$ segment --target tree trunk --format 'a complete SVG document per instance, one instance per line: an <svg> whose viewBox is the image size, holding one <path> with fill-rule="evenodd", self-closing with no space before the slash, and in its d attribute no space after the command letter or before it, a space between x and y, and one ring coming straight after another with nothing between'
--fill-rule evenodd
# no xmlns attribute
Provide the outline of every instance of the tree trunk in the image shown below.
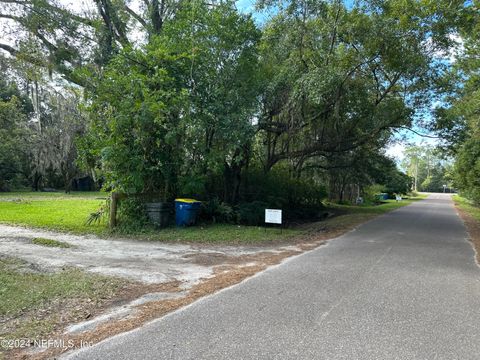
<svg viewBox="0 0 480 360"><path fill-rule="evenodd" d="M115 192L112 192L111 197L110 209L109 220L109 225L110 229L112 229L116 227L117 223L117 210L118 206L119 194Z"/></svg>
<svg viewBox="0 0 480 360"><path fill-rule="evenodd" d="M42 175L37 172L36 171L33 177L33 181L32 186L33 191L39 191L40 189L40 184L42 176Z"/></svg>

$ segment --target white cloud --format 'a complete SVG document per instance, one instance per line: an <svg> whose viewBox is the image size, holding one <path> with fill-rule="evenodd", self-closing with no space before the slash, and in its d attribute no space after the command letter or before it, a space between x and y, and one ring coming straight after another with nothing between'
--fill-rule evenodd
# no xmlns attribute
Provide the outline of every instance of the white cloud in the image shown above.
<svg viewBox="0 0 480 360"><path fill-rule="evenodd" d="M404 157L404 153L406 146L406 144L402 143L394 143L386 148L385 154L390 157L394 159L398 162L402 161Z"/></svg>

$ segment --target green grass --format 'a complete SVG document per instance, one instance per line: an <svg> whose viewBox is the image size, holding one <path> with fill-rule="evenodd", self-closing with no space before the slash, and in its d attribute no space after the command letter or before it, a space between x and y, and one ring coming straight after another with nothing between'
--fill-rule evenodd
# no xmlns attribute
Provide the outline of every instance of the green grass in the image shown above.
<svg viewBox="0 0 480 360"><path fill-rule="evenodd" d="M94 234L102 236L118 236L166 242L209 243L216 244L254 244L285 240L299 235L305 232L304 228L292 229L267 228L255 226L243 226L219 224L186 228L178 228L172 227L160 230L149 228L129 233L111 233L104 223L96 223L89 225L85 222L90 214L104 204L105 193L95 192L65 194L61 193L45 193L17 192L15 193L0 193L0 223L50 229L57 231L64 231L79 234ZM406 205L425 196L423 195L416 198L407 199L400 202L390 200L380 205L347 205L327 204L333 212L349 216L355 224L369 218ZM350 218L343 218L336 223L348 220Z"/></svg>
<svg viewBox="0 0 480 360"><path fill-rule="evenodd" d="M388 200L376 205L366 204L358 206L354 205L327 204L330 210L338 215L317 224L312 228L314 230L319 227L324 231L330 231L336 235L340 234L352 229L357 226L378 216L388 212L408 205L416 201L426 198L428 196L423 194L415 197L411 197L398 202L394 200Z"/></svg>
<svg viewBox="0 0 480 360"><path fill-rule="evenodd" d="M405 198L402 201L390 200L383 201L381 204L375 205L368 204L362 205L350 205L328 204L328 208L329 207L335 210L339 210L343 212L359 214L382 214L410 204L413 202L424 199L429 195L419 194L418 196Z"/></svg>
<svg viewBox="0 0 480 360"><path fill-rule="evenodd" d="M49 247L66 248L71 248L72 246L71 244L64 242L51 239L37 237L32 240L32 243L38 245Z"/></svg>
<svg viewBox="0 0 480 360"><path fill-rule="evenodd" d="M72 192L67 194L63 192L36 192L23 191L19 192L0 192L0 201L30 200L53 199L91 199L104 199L109 195L104 192L98 192L94 191L86 192Z"/></svg>
<svg viewBox="0 0 480 360"><path fill-rule="evenodd" d="M300 234L303 231L294 229L281 229L277 227L244 226L225 224L213 224L215 225L189 227L187 228L179 228L171 227L160 230L148 230L145 232L137 235L147 240L167 242L225 244L254 244L285 240Z"/></svg>
<svg viewBox="0 0 480 360"><path fill-rule="evenodd" d="M89 215L105 203L106 194L98 192L83 193L85 192L68 194L60 193L47 193L18 192L14 193L0 193L0 223L27 226L82 234L86 233L101 234L106 231L105 225L97 223L87 226L86 221Z"/></svg>
<svg viewBox="0 0 480 360"><path fill-rule="evenodd" d="M96 303L113 296L125 281L119 279L86 273L77 269L69 269L56 273L41 273L32 271L27 263L15 258L0 257L0 325L0 339L12 339L37 337L51 333L62 320L60 315L69 317L78 309L83 302Z"/></svg>
<svg viewBox="0 0 480 360"><path fill-rule="evenodd" d="M303 234L311 229L307 226L290 229L269 228L250 226L243 226L220 224L202 227L180 228L169 228L158 231L147 231L141 235L145 239L157 241L175 242L211 243L234 244L253 244L273 242L280 242L293 237ZM427 195L421 195L397 202L394 200L388 200L380 205L348 205L328 204L328 208L343 215L324 221L320 222L321 224L331 228L337 228L354 226L375 216L391 211L427 197ZM313 229L318 228L315 225Z"/></svg>
<svg viewBox="0 0 480 360"><path fill-rule="evenodd" d="M476 220L480 222L480 207L476 206L469 200L459 195L454 195L452 198L457 206L469 214Z"/></svg>

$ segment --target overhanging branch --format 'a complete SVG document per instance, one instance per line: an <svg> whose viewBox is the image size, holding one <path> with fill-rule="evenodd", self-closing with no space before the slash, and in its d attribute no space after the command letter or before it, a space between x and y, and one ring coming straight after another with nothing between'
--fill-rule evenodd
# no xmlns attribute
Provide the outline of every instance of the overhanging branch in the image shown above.
<svg viewBox="0 0 480 360"><path fill-rule="evenodd" d="M18 51L16 49L9 45L0 43L0 49L2 49L8 52L12 55L14 56L18 54L17 53Z"/></svg>
<svg viewBox="0 0 480 360"><path fill-rule="evenodd" d="M441 139L441 137L437 136L430 135L428 134L424 134L416 131L411 128L403 126L397 126L394 128L399 128L407 130L412 132L422 137L436 139Z"/></svg>

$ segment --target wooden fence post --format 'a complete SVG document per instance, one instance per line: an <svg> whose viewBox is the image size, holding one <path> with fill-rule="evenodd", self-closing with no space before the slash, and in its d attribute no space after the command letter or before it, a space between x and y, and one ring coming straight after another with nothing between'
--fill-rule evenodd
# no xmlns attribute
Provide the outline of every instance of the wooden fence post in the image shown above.
<svg viewBox="0 0 480 360"><path fill-rule="evenodd" d="M111 197L110 209L109 220L109 226L112 230L115 226L116 228L117 220L117 211L118 201L119 197L117 192L112 192Z"/></svg>

